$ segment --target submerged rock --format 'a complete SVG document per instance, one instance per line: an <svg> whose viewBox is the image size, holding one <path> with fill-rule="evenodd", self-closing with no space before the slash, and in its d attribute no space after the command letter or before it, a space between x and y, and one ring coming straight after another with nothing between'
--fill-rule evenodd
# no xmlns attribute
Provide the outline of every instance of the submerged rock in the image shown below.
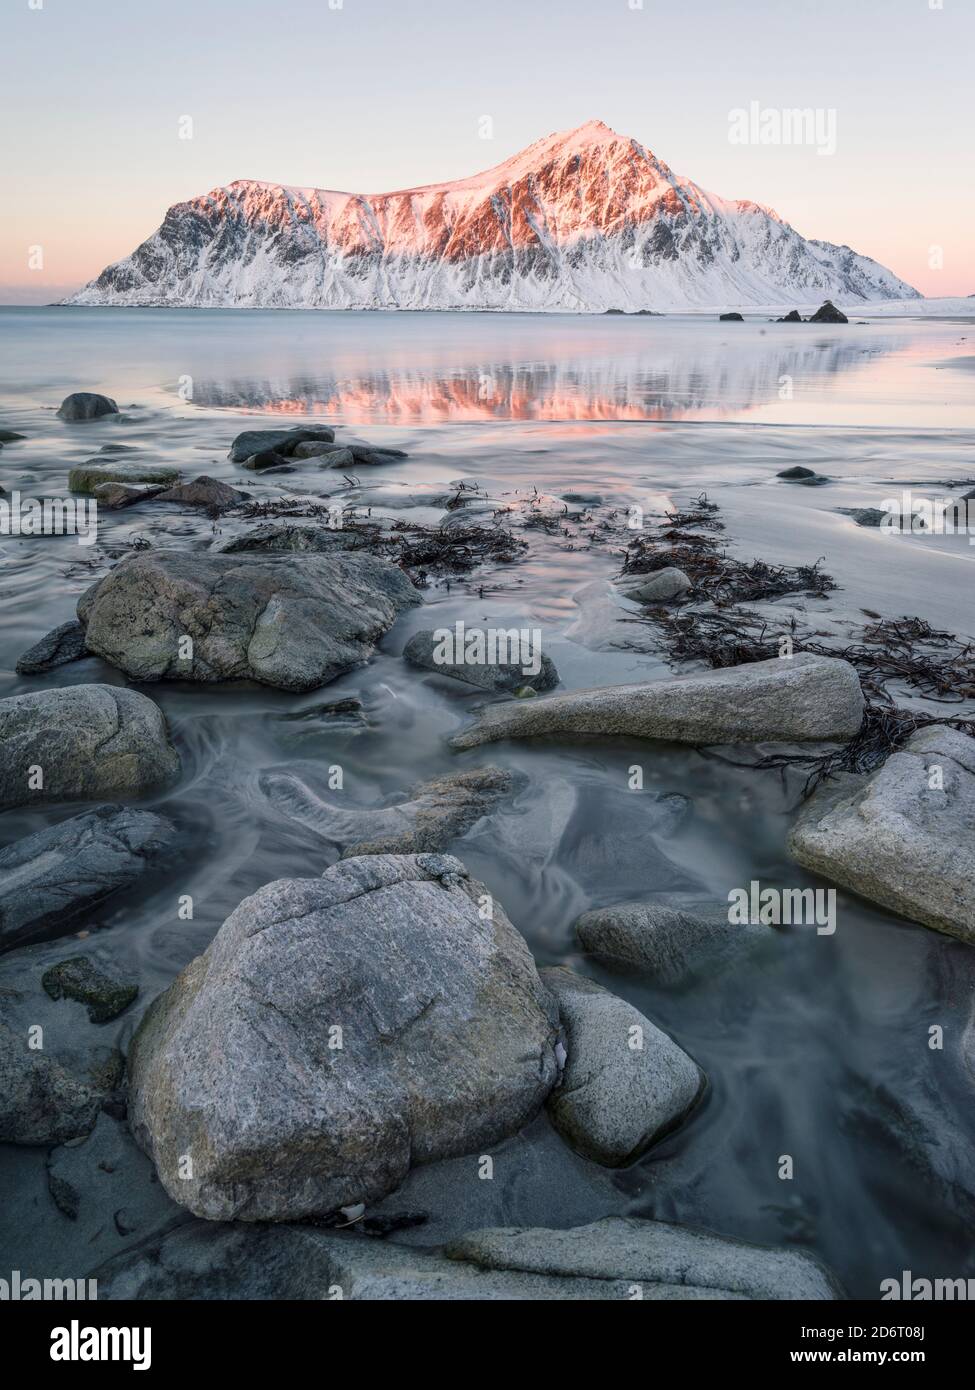
<svg viewBox="0 0 975 1390"><path fill-rule="evenodd" d="M228 507L247 500L250 494L206 475L202 475L187 483L180 484L160 492L157 497L156 501L180 503L196 506L217 507Z"/></svg>
<svg viewBox="0 0 975 1390"><path fill-rule="evenodd" d="M795 466L779 471L775 476L791 481L797 481L803 479L809 479L817 476L813 470L803 466Z"/></svg>
<svg viewBox="0 0 975 1390"><path fill-rule="evenodd" d="M98 496L96 490L100 484L113 483L126 485L155 484L164 487L177 483L180 477L178 468L167 465L156 465L123 459L115 463L106 462L102 457L70 469L68 477L68 487L71 492Z"/></svg>
<svg viewBox="0 0 975 1390"><path fill-rule="evenodd" d="M528 702L495 704L484 711L479 723L451 739L451 746L462 749L505 738L555 734L641 737L695 744L713 744L770 741L846 740L860 731L864 702L857 671L843 659L800 653L790 658L779 658L655 682L577 691Z"/></svg>
<svg viewBox="0 0 975 1390"><path fill-rule="evenodd" d="M592 910L582 915L574 925L575 935L583 951L610 961L619 961L646 971L663 984L678 983L703 966L716 964L771 939L770 928L762 926L730 924L727 904L703 905L696 903L685 906L651 902L630 902Z"/></svg>
<svg viewBox="0 0 975 1390"><path fill-rule="evenodd" d="M180 758L170 743L165 720L159 708L149 698L129 689L97 684L87 684L35 692L0 700L0 808L53 801L90 800L115 795L137 795L175 778L180 768Z"/></svg>
<svg viewBox="0 0 975 1390"><path fill-rule="evenodd" d="M566 1037L567 1058L561 1081L546 1102L550 1118L563 1137L579 1152L603 1166L620 1167L633 1162L656 1141L679 1124L698 1099L706 1081L696 1063L666 1035L628 1003L589 980L561 967L541 970L540 977L557 1002Z"/></svg>
<svg viewBox="0 0 975 1390"><path fill-rule="evenodd" d="M522 650L517 629L512 634L512 643L501 646L505 655L516 654L520 660L489 660L492 651L488 634L481 629L465 628L463 637L455 642L453 630L424 630L413 635L404 647L403 658L410 664L438 675L448 676L481 689L514 692L527 686L536 691L547 690L558 684L558 672L552 660L545 654L534 648ZM452 659L442 660L437 659L445 652ZM449 643L443 641L444 631L449 632ZM539 668L537 672L527 669L535 665ZM472 660L464 660L467 652L471 655Z"/></svg>
<svg viewBox="0 0 975 1390"><path fill-rule="evenodd" d="M286 456L271 449L266 449L248 456L241 461L242 467L250 471L258 472L267 471L292 471L292 465Z"/></svg>
<svg viewBox="0 0 975 1390"><path fill-rule="evenodd" d="M16 674L30 675L43 673L82 658L86 655L83 626L76 621L69 621L49 632L23 654L16 663Z"/></svg>
<svg viewBox="0 0 975 1390"><path fill-rule="evenodd" d="M30 1145L60 1144L89 1132L94 1124L104 1096L88 1082L73 1075L39 1048L32 1047L26 1032L15 1031L0 1020L0 1142Z"/></svg>
<svg viewBox="0 0 975 1390"><path fill-rule="evenodd" d="M260 779L263 792L280 811L344 850L346 858L362 854L410 854L436 852L467 831L513 789L515 778L511 773L490 767L438 777L416 788L409 799L378 809L354 809L325 801L292 773L264 773Z"/></svg>
<svg viewBox="0 0 975 1390"><path fill-rule="evenodd" d="M22 441L28 437L24 435L9 429L4 428L0 430L0 446L7 443Z"/></svg>
<svg viewBox="0 0 975 1390"><path fill-rule="evenodd" d="M38 831L0 850L0 951L66 933L76 925L78 918L106 901L114 893L132 884L151 868L163 862L176 837L173 823L154 813L117 805L106 805Z"/></svg>
<svg viewBox="0 0 975 1390"><path fill-rule="evenodd" d="M831 1273L810 1255L795 1249L776 1249L750 1244L688 1227L648 1220L615 1217L564 1230L537 1228L499 1228L474 1232L447 1245L445 1252L449 1258L472 1263L482 1268L551 1276L623 1281L642 1285L642 1296L677 1299L692 1297L737 1298L764 1300L833 1300L841 1294Z"/></svg>
<svg viewBox="0 0 975 1390"><path fill-rule="evenodd" d="M261 452L273 451L284 457L293 453L298 444L308 441L322 441L331 443L336 435L333 428L327 426L267 430L248 430L236 435L229 452L230 459L236 462L242 462Z"/></svg>
<svg viewBox="0 0 975 1390"><path fill-rule="evenodd" d="M191 963L149 1010L129 1050L130 1122L172 1198L210 1220L291 1220L377 1199L400 1185L411 1165L482 1150L521 1128L541 1107L556 1079L557 1013L535 970L531 954L496 901L483 913L489 894L450 856L378 856L345 860L317 879L279 881L259 889L228 918L205 953Z"/></svg>
<svg viewBox="0 0 975 1390"><path fill-rule="evenodd" d="M848 317L834 306L832 301L828 300L809 318L808 323L848 323Z"/></svg>
<svg viewBox="0 0 975 1390"><path fill-rule="evenodd" d="M98 393L80 392L70 394L62 402L56 414L62 421L73 422L86 421L120 413L114 400Z"/></svg>
<svg viewBox="0 0 975 1390"><path fill-rule="evenodd" d="M108 1023L125 1011L138 995L137 983L123 981L99 969L90 958L83 955L65 959L47 970L42 977L43 988L53 1000L65 998L87 1005L89 1020L94 1023Z"/></svg>
<svg viewBox="0 0 975 1390"><path fill-rule="evenodd" d="M163 550L130 554L79 601L79 618L86 626L86 647L139 681L182 680L206 682L249 679L281 689L304 692L321 686L366 660L401 611L421 602L420 596L401 569L372 555L310 554L297 562L289 555L228 555Z"/></svg>
<svg viewBox="0 0 975 1390"><path fill-rule="evenodd" d="M692 581L683 571L676 567L668 567L645 575L629 575L623 582L623 593L629 599L646 604L671 602L683 596L693 588Z"/></svg>
<svg viewBox="0 0 975 1390"><path fill-rule="evenodd" d="M942 724L919 729L874 774L846 778L840 786L825 784L803 807L790 838L790 851L803 866L905 917L970 942L975 942L975 739Z"/></svg>

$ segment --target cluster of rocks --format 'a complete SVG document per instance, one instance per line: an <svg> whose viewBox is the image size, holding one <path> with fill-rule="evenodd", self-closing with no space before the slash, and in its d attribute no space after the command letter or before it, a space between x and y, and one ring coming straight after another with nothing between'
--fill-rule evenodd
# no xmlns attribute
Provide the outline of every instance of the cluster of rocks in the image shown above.
<svg viewBox="0 0 975 1390"><path fill-rule="evenodd" d="M774 321L780 323L799 323L830 324L849 323L848 317L829 300L826 300L817 311L804 320L798 311L794 309ZM719 321L743 322L743 316L739 312L731 311L719 314Z"/></svg>
<svg viewBox="0 0 975 1390"><path fill-rule="evenodd" d="M287 471L293 466L292 460L317 459L325 467L349 469L359 466L382 466L395 463L407 456L402 450L368 445L335 443L335 430L327 426L271 430L249 430L238 435L231 446L229 458L254 472Z"/></svg>

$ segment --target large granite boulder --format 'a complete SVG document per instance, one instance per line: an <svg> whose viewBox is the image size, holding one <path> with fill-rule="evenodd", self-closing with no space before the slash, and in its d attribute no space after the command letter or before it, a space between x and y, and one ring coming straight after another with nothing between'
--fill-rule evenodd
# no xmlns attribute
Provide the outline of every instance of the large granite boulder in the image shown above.
<svg viewBox="0 0 975 1390"><path fill-rule="evenodd" d="M105 805L41 830L0 850L0 951L69 932L80 918L97 908L114 893L134 883L152 867L162 863L176 836L172 822L151 812L118 805Z"/></svg>
<svg viewBox="0 0 975 1390"><path fill-rule="evenodd" d="M310 554L297 560L291 555L224 555L173 550L133 553L81 598L77 614L86 627L86 647L139 681L180 680L211 682L244 678L291 691L307 691L321 686L366 660L399 613L422 599L401 569L372 555Z"/></svg>
<svg viewBox="0 0 975 1390"><path fill-rule="evenodd" d="M946 725L933 725L914 732L901 750L891 755L879 770L869 775L844 779L839 785L825 784L806 802L793 829L789 848L803 866L901 915L967 941L975 943L975 739Z"/></svg>
<svg viewBox="0 0 975 1390"><path fill-rule="evenodd" d="M639 737L702 745L770 741L847 740L860 731L864 702L855 667L841 659L801 653L788 658L779 658L648 683L580 690L525 702L497 704L485 710L479 723L451 739L452 747L464 749L500 739L555 734Z"/></svg>
<svg viewBox="0 0 975 1390"><path fill-rule="evenodd" d="M557 1002L566 1036L567 1059L560 1083L549 1098L547 1108L554 1126L576 1150L603 1166L620 1167L633 1162L658 1139L677 1127L699 1098L706 1080L695 1062L675 1042L629 1004L592 981L561 967L542 970L541 979Z"/></svg>
<svg viewBox="0 0 975 1390"><path fill-rule="evenodd" d="M688 1227L640 1219L615 1217L564 1230L540 1228L499 1228L473 1232L445 1247L448 1257L477 1265L482 1269L548 1276L622 1281L640 1286L642 1298L675 1299L702 1297L765 1300L831 1300L840 1296L839 1287L830 1272L809 1254L798 1250L761 1247Z"/></svg>
<svg viewBox="0 0 975 1390"><path fill-rule="evenodd" d="M558 1013L536 972L530 952L497 903L450 856L374 856L345 860L317 879L277 881L245 900L225 922L205 954L192 962L149 1010L129 1051L130 1123L172 1197L197 1215L216 1220L291 1220L379 1198L399 1185L412 1165L486 1149L521 1128L541 1107L557 1078Z"/></svg>
<svg viewBox="0 0 975 1390"><path fill-rule="evenodd" d="M169 741L165 718L155 702L130 689L98 684L87 684L39 691L0 700L0 809L51 801L91 800L120 795L136 796L170 781L178 775L181 760Z"/></svg>
<svg viewBox="0 0 975 1390"><path fill-rule="evenodd" d="M70 394L62 402L57 412L57 417L66 422L88 421L106 416L119 414L118 406L114 400L98 393L79 392Z"/></svg>

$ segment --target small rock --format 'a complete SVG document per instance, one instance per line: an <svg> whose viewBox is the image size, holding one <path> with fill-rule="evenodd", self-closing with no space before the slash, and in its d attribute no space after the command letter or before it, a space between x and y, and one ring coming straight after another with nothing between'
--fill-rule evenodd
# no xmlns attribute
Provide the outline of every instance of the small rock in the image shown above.
<svg viewBox="0 0 975 1390"><path fill-rule="evenodd" d="M94 1023L107 1023L125 1011L138 995L138 985L118 980L98 969L88 956L78 956L68 958L47 970L42 977L43 988L52 999L68 998L87 1005L89 1020Z"/></svg>
<svg viewBox="0 0 975 1390"><path fill-rule="evenodd" d="M743 322L743 316L737 312L727 312L719 315L719 321L724 321Z"/></svg>
<svg viewBox="0 0 975 1390"><path fill-rule="evenodd" d="M243 462L261 453L272 451L285 458L292 454L298 445L307 441L334 442L334 429L326 426L270 430L250 430L242 432L234 440L228 456L235 462Z"/></svg>
<svg viewBox="0 0 975 1390"><path fill-rule="evenodd" d="M57 416L64 421L71 422L87 421L109 415L119 415L117 404L111 398L95 393L82 392L71 394L64 399L57 412Z"/></svg>
<svg viewBox="0 0 975 1390"><path fill-rule="evenodd" d="M549 1098L547 1108L553 1124L574 1149L603 1166L622 1167L634 1161L657 1140L678 1126L698 1099L706 1082L701 1071L680 1047L629 1004L587 979L561 967L542 970L539 977L556 999L567 1038L567 1062L560 1082Z"/></svg>
<svg viewBox="0 0 975 1390"><path fill-rule="evenodd" d="M53 801L90 800L115 795L137 795L175 779L180 769L180 759L169 741L165 720L157 705L141 694L125 688L94 684L44 690L0 700L0 808ZM33 769L40 768L44 782L39 786Z"/></svg>
<svg viewBox="0 0 975 1390"><path fill-rule="evenodd" d="M777 477L792 481L803 479L808 479L817 476L813 470L803 466L794 466L776 473Z"/></svg>
<svg viewBox="0 0 975 1390"><path fill-rule="evenodd" d="M43 673L82 658L86 655L83 628L77 621L69 621L52 630L25 652L16 663L16 672L24 676Z"/></svg>
<svg viewBox="0 0 975 1390"><path fill-rule="evenodd" d="M801 653L789 658L779 658L647 683L598 688L553 695L529 702L507 702L487 707L476 725L451 739L451 746L462 749L505 738L560 734L639 737L702 745L772 741L847 740L859 732L865 703L856 670L844 660Z"/></svg>
<svg viewBox="0 0 975 1390"><path fill-rule="evenodd" d="M3 428L5 429L0 429L0 444L22 441L28 437L15 431Z"/></svg>
<svg viewBox="0 0 975 1390"><path fill-rule="evenodd" d="M561 495L563 500L572 504L587 505L600 505L604 500L602 494L591 492L566 492Z"/></svg>
<svg viewBox="0 0 975 1390"><path fill-rule="evenodd" d="M808 322L817 324L826 323L837 324L841 323L846 324L848 320L847 316L834 306L828 299L810 318Z"/></svg>
<svg viewBox="0 0 975 1390"><path fill-rule="evenodd" d="M663 984L678 984L704 965L710 966L739 954L741 950L769 941L772 935L768 927L731 925L726 904L676 906L662 903L629 902L589 911L576 920L574 931L581 948L590 954L612 961L620 961L644 970Z"/></svg>
<svg viewBox="0 0 975 1390"><path fill-rule="evenodd" d="M644 576L627 576L624 592L626 598L645 604L664 603L673 601L685 595L693 587L692 582L683 571L675 567L667 567Z"/></svg>
<svg viewBox="0 0 975 1390"><path fill-rule="evenodd" d="M100 504L112 509L122 509L142 501L148 500L163 492L162 484L125 483L109 481L96 484L92 490L92 494Z"/></svg>
<svg viewBox="0 0 975 1390"><path fill-rule="evenodd" d="M17 1034L0 1021L0 1141L28 1145L60 1144L90 1131L95 1122L101 1102L101 1095L90 1085L74 1076L40 1049L31 1049L27 1036Z"/></svg>
<svg viewBox="0 0 975 1390"><path fill-rule="evenodd" d="M777 322L784 323L801 323L802 319L800 313L795 308L786 315L776 320Z"/></svg>
<svg viewBox="0 0 975 1390"><path fill-rule="evenodd" d="M257 472L276 471L292 471L292 466L287 457L273 450L267 449L248 456L241 461L243 467L248 470Z"/></svg>
<svg viewBox="0 0 975 1390"><path fill-rule="evenodd" d="M234 537L219 541L212 548L218 554L269 553L297 553L312 552L323 553L354 548L359 544L359 539L354 532L322 525L316 526L282 523L264 523Z"/></svg>
<svg viewBox="0 0 975 1390"><path fill-rule="evenodd" d="M204 474L189 482L161 491L157 496L156 501L179 503L196 506L215 507L227 507L235 505L248 499L251 495Z"/></svg>
<svg viewBox="0 0 975 1390"><path fill-rule="evenodd" d="M450 677L483 690L508 691L528 687L535 691L551 689L558 684L559 677L555 665L547 655L536 649L521 650L519 631L513 629L510 644L504 640L506 633L494 629L494 656L516 656L514 660L492 660L491 632L466 627L457 641L453 629L420 631L412 636L403 649L403 658L410 664L444 677ZM529 669L537 665L537 672Z"/></svg>

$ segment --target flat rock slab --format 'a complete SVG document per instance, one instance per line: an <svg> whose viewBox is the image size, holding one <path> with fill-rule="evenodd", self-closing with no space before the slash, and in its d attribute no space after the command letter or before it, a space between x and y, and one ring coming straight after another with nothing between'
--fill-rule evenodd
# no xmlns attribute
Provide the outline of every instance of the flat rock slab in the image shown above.
<svg viewBox="0 0 975 1390"><path fill-rule="evenodd" d="M268 430L246 430L235 438L228 455L234 462L241 462L261 452L272 451L286 457L294 452L298 444L308 441L334 442L335 430L328 426Z"/></svg>
<svg viewBox="0 0 975 1390"><path fill-rule="evenodd" d="M766 926L730 924L727 903L676 905L672 903L630 902L593 910L582 915L575 923L574 932L579 945L585 952L607 960L621 962L646 972L665 985L680 983L701 969L722 963L773 940L773 932Z"/></svg>
<svg viewBox="0 0 975 1390"><path fill-rule="evenodd" d="M86 655L83 626L73 619L61 625L48 633L24 653L16 662L16 673L23 675L39 674L82 658Z"/></svg>
<svg viewBox="0 0 975 1390"><path fill-rule="evenodd" d="M113 894L133 884L150 868L163 863L177 836L172 822L156 814L130 807L106 805L46 828L0 849L0 951L65 934Z"/></svg>
<svg viewBox="0 0 975 1390"><path fill-rule="evenodd" d="M295 774L270 772L261 775L260 788L278 810L344 850L345 858L365 854L409 854L437 852L466 832L513 790L516 778L510 773L490 766L440 777L418 786L409 798L377 809L355 809L323 799Z"/></svg>
<svg viewBox="0 0 975 1390"><path fill-rule="evenodd" d="M699 745L774 741L847 740L859 732L864 702L857 671L845 660L801 653L789 658L779 658L655 682L590 689L487 708L478 724L451 739L451 745L461 750L499 739L557 734L582 736L603 735L650 738Z"/></svg>
<svg viewBox="0 0 975 1390"><path fill-rule="evenodd" d="M192 1221L163 1235L155 1235L90 1272L97 1279L99 1300L156 1299L410 1301L610 1300L632 1296L619 1281L560 1278L486 1270L443 1257L440 1252L420 1250L350 1232L334 1233L299 1225L245 1226Z"/></svg>
<svg viewBox="0 0 975 1390"><path fill-rule="evenodd" d="M503 629L485 630L465 627L462 636L456 635L453 629L434 629L417 632L409 640L403 650L403 657L409 664L442 676L449 677L484 690L513 692L525 687L540 692L558 685L558 672L550 657L529 645L523 648L518 630L512 630L509 642Z"/></svg>
<svg viewBox="0 0 975 1390"><path fill-rule="evenodd" d="M634 1218L611 1218L562 1231L543 1228L498 1228L474 1232L446 1246L447 1256L484 1268L550 1276L626 1281L643 1285L643 1297L656 1286L671 1286L701 1296L763 1300L832 1300L841 1295L832 1274L812 1256L797 1250L757 1246L688 1227Z"/></svg>
<svg viewBox="0 0 975 1390"><path fill-rule="evenodd" d="M267 885L242 903L221 928L205 954L192 962L149 1010L129 1050L130 1123L173 1199L210 1220L291 1220L377 1199L399 1186L412 1165L482 1150L519 1129L538 1112L557 1078L558 1011L537 976L531 954L497 902L450 856L374 856L345 860L317 879L285 880Z"/></svg>
<svg viewBox="0 0 975 1390"><path fill-rule="evenodd" d="M688 593L693 587L690 579L683 571L676 567L667 567L645 575L628 575L621 583L621 588L628 599L645 604L655 604L672 602Z"/></svg>
<svg viewBox="0 0 975 1390"><path fill-rule="evenodd" d="M902 916L970 942L975 942L975 740L947 726L935 725L919 730L873 774L848 778L838 787L825 784L803 807L790 838L791 853L807 868Z"/></svg>
<svg viewBox="0 0 975 1390"><path fill-rule="evenodd" d="M68 395L62 402L57 412L58 418L68 422L80 422L119 414L118 406L114 400L98 393L81 392Z"/></svg>
<svg viewBox="0 0 975 1390"><path fill-rule="evenodd" d="M180 475L178 469L168 465L144 463L123 459L108 463L103 456L69 469L68 486L70 492L97 496L96 490L100 484L111 483L127 485L145 484L166 487L178 482Z"/></svg>
<svg viewBox="0 0 975 1390"><path fill-rule="evenodd" d="M289 555L227 555L163 550L132 554L82 597L77 614L86 627L86 647L138 681L183 680L206 682L248 679L285 690L306 691L322 686L366 659L401 611L422 602L418 592L400 568L371 555L310 554L297 559ZM191 638L192 654L181 655L181 643Z"/></svg>
<svg viewBox="0 0 975 1390"><path fill-rule="evenodd" d="M130 689L98 684L85 684L30 693L0 700L0 809L51 801L91 800L120 795L138 795L173 780L179 773L181 760L169 741L165 718L155 702Z"/></svg>
<svg viewBox="0 0 975 1390"><path fill-rule="evenodd" d="M546 1102L553 1125L578 1152L605 1167L620 1167L633 1162L660 1138L678 1126L701 1095L706 1080L695 1062L669 1037L625 1001L591 981L562 967L541 970L542 981L557 1001L566 1037L567 1058L561 1082Z"/></svg>

